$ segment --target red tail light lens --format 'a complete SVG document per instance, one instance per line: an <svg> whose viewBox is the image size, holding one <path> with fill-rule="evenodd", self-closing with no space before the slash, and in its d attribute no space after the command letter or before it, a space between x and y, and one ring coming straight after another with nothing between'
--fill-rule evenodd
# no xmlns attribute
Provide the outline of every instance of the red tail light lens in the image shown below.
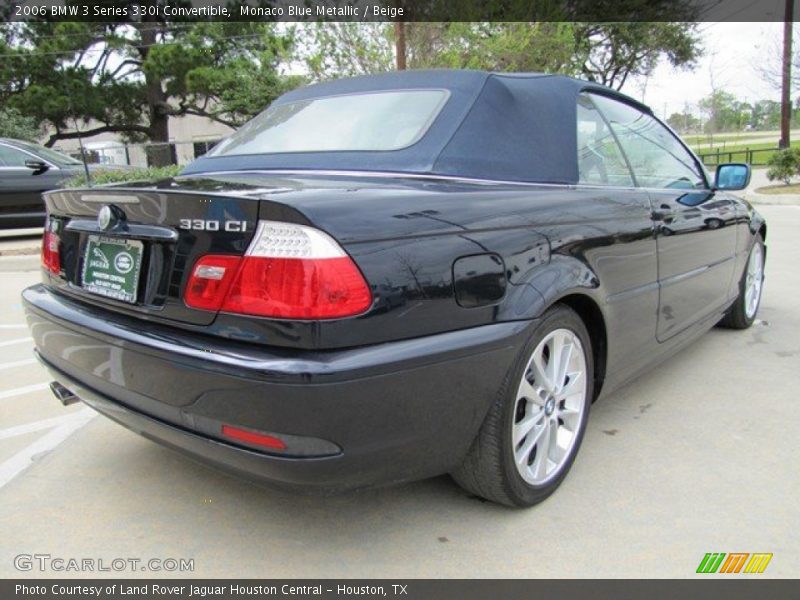
<svg viewBox="0 0 800 600"><path fill-rule="evenodd" d="M55 233L50 231L45 231L42 240L42 264L46 270L55 275L59 275L61 270L60 259L60 252L59 248L60 240L59 236Z"/></svg>
<svg viewBox="0 0 800 600"><path fill-rule="evenodd" d="M242 257L226 255L206 255L195 263L184 293L184 301L188 307L204 310L218 311L222 305L242 261Z"/></svg>
<svg viewBox="0 0 800 600"><path fill-rule="evenodd" d="M332 238L323 232L307 226L269 221L261 221L251 244L244 257L206 255L196 263L184 296L187 305L194 308L266 317L307 320L340 318L364 313L371 305L372 297L369 287L355 263Z"/></svg>
<svg viewBox="0 0 800 600"><path fill-rule="evenodd" d="M309 319L329 319L355 315L363 312L371 305L371 295L360 273L349 257L313 259L246 257L222 309L227 312L284 318Z"/></svg>

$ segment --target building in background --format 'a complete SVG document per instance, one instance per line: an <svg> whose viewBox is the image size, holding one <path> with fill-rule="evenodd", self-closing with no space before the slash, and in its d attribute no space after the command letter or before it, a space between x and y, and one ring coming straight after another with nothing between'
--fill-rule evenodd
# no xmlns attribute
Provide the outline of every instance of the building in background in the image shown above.
<svg viewBox="0 0 800 600"><path fill-rule="evenodd" d="M210 119L193 115L186 115L179 117L172 117L169 122L170 142L170 155L174 164L185 165L204 154L219 141L232 133L234 129ZM148 148L161 144L149 142L143 143L125 143L122 138L122 134L108 132L81 139L86 153L87 162L92 163L126 165L141 167L150 166L148 162ZM77 158L81 157L80 143L78 139L59 140L53 148ZM97 126L89 122L83 129L89 130Z"/></svg>

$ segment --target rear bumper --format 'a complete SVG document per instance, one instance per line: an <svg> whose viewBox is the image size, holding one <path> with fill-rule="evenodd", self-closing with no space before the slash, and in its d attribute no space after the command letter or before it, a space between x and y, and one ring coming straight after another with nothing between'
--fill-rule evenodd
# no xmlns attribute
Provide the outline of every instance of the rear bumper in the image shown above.
<svg viewBox="0 0 800 600"><path fill-rule="evenodd" d="M129 318L82 305L38 285L23 291L23 302L39 358L56 379L93 408L134 431L163 444L229 470L278 483L328 489L358 487L433 476L449 471L462 460L524 339L530 322L504 323L373 346L333 351L289 351L226 341ZM227 442L219 435L221 423L311 441L323 441L336 450L313 456L276 455Z"/></svg>

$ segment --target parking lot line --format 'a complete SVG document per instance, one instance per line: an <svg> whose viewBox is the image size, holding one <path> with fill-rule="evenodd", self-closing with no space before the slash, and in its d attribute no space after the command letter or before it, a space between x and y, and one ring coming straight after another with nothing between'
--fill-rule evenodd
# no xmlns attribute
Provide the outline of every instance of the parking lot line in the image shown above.
<svg viewBox="0 0 800 600"><path fill-rule="evenodd" d="M0 363L0 370L4 370L19 367L25 366L39 362L34 358L30 358L32 359L27 359L23 360L10 362L6 363Z"/></svg>
<svg viewBox="0 0 800 600"><path fill-rule="evenodd" d="M32 337L24 337L26 338L21 338L0 342L0 347L3 347L32 341Z"/></svg>
<svg viewBox="0 0 800 600"><path fill-rule="evenodd" d="M6 391L0 392L0 400L32 392L44 390L49 389L49 383L43 383L41 384L36 384L12 389Z"/></svg>
<svg viewBox="0 0 800 600"><path fill-rule="evenodd" d="M73 433L87 423L97 414L89 408L85 408L80 411L63 418L62 424L55 426L46 434L33 443L17 453L7 460L0 464L0 489L32 464L37 455L51 451L64 441Z"/></svg>
<svg viewBox="0 0 800 600"><path fill-rule="evenodd" d="M57 426L65 424L75 419L75 413L70 413L60 416L36 421L0 430L0 440L11 438L26 434L53 428Z"/></svg>

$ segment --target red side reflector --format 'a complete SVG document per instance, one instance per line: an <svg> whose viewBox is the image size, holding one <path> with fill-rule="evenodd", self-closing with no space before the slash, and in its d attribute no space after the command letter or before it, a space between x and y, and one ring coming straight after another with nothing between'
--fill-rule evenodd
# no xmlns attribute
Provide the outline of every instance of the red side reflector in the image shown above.
<svg viewBox="0 0 800 600"><path fill-rule="evenodd" d="M184 300L187 306L203 310L216 311L220 309L230 287L236 276L242 257L226 255L207 255L202 257L195 263L185 289Z"/></svg>
<svg viewBox="0 0 800 600"><path fill-rule="evenodd" d="M276 437L247 430L242 429L228 425L222 425L222 435L231 439L265 447L274 449L283 450L287 448L284 442Z"/></svg>
<svg viewBox="0 0 800 600"><path fill-rule="evenodd" d="M60 262L60 252L59 248L60 240L57 234L53 232L47 231L43 234L42 243L42 264L48 271L56 275L60 274L61 267Z"/></svg>
<svg viewBox="0 0 800 600"><path fill-rule="evenodd" d="M225 312L282 318L311 319L321 319L347 317L365 312L372 303L371 293L363 277L353 261L347 256L331 258L289 258L246 256L221 310Z"/></svg>

